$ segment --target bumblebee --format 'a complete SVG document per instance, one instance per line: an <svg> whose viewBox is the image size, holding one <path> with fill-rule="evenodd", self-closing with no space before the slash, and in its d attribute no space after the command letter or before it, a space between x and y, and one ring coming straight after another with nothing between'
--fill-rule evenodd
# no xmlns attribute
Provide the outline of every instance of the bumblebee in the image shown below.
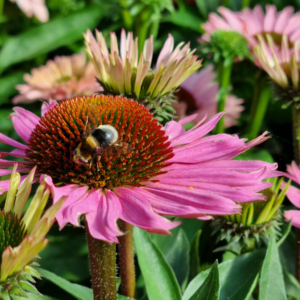
<svg viewBox="0 0 300 300"><path fill-rule="evenodd" d="M90 168L97 158L99 162L102 155L110 153L116 155L121 153L125 154L130 151L131 151L131 147L127 143L118 141L119 136L117 130L113 126L109 125L100 125L98 128L94 129L87 135L84 133L85 137L83 137L82 141L73 152L73 159L75 163L85 165L90 163Z"/></svg>

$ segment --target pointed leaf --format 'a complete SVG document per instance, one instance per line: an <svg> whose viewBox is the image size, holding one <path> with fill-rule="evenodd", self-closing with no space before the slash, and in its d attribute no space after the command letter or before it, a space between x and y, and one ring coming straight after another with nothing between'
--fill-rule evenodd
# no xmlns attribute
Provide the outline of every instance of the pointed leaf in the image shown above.
<svg viewBox="0 0 300 300"><path fill-rule="evenodd" d="M89 28L94 28L97 23L104 15L104 10L94 7L90 7L72 15L54 20L34 28L9 40L4 44L0 53L0 72L14 64L34 58L38 55L43 54L62 46L67 45L79 39L82 39L82 33L86 31Z"/></svg>
<svg viewBox="0 0 300 300"><path fill-rule="evenodd" d="M60 277L55 274L44 269L38 268L36 268L38 271L42 276L42 277L47 279L71 295L78 299L78 298L84 300L93 300L93 293L92 289L76 284L70 282Z"/></svg>
<svg viewBox="0 0 300 300"><path fill-rule="evenodd" d="M175 277L174 273L169 265L165 259L162 253L150 238L147 232L136 227L134 229L134 239L139 265L144 278L149 300L181 300L181 296L180 289Z"/></svg>
<svg viewBox="0 0 300 300"><path fill-rule="evenodd" d="M202 231L200 229L195 235L191 243L190 250L190 266L189 281L190 281L196 276L197 276L200 271L200 263L199 250L199 246L200 236Z"/></svg>
<svg viewBox="0 0 300 300"><path fill-rule="evenodd" d="M247 295L252 288L254 282L260 270L265 256L265 250L261 250L255 252L242 255L230 260L224 262L219 265L219 273L221 290L220 291L220 300L238 300L245 299ZM190 283L185 291L184 295L182 300L189 300L195 293L203 283L209 274L210 270L206 270L195 277Z"/></svg>
<svg viewBox="0 0 300 300"><path fill-rule="evenodd" d="M269 243L265 259L263 265L261 273L260 283L259 298L261 300L286 300L286 295L283 277L281 264L280 263L278 251L276 243L275 237L276 236L272 235Z"/></svg>
<svg viewBox="0 0 300 300"><path fill-rule="evenodd" d="M279 247L285 240L289 234L291 229L292 224L292 220L287 224L285 224L284 230L282 235L280 239L277 243L277 247Z"/></svg>
<svg viewBox="0 0 300 300"><path fill-rule="evenodd" d="M220 290L219 281L218 262L216 261L212 267L209 274L208 275L204 282L198 290L190 299L191 300L218 300L219 298Z"/></svg>
<svg viewBox="0 0 300 300"><path fill-rule="evenodd" d="M165 258L170 265L174 272L178 282L180 286L187 280L189 272L189 254L190 248L188 239L183 229L179 229L176 234L174 231L172 236L169 236L154 234L153 239L156 244L164 254Z"/></svg>

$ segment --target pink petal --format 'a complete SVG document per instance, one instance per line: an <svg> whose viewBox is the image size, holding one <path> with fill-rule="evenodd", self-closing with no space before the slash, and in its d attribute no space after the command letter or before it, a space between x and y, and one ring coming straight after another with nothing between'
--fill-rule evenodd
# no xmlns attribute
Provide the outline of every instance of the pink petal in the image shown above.
<svg viewBox="0 0 300 300"><path fill-rule="evenodd" d="M295 161L294 160L290 166L288 164L287 168L287 172L291 175L292 180L299 184L300 184L300 170Z"/></svg>
<svg viewBox="0 0 300 300"><path fill-rule="evenodd" d="M115 192L118 197L122 207L122 210L119 218L133 225L148 231L163 234L170 234L169 230L179 225L182 222L172 222L165 218L160 216L154 212L149 200L144 198L143 194L139 193L139 188L133 188L131 189L127 188L116 188Z"/></svg>
<svg viewBox="0 0 300 300"><path fill-rule="evenodd" d="M188 116L178 122L179 124L183 126L189 123L194 120L197 116L197 114L193 114L193 115Z"/></svg>
<svg viewBox="0 0 300 300"><path fill-rule="evenodd" d="M169 121L165 126L164 128L167 136L169 137L169 140L172 140L177 137L182 135L185 131L181 124L175 121Z"/></svg>
<svg viewBox="0 0 300 300"><path fill-rule="evenodd" d="M0 152L0 158L3 158L7 156L12 156L22 158L26 157L26 154L24 150L18 149L14 149L13 151L9 152Z"/></svg>
<svg viewBox="0 0 300 300"><path fill-rule="evenodd" d="M97 209L102 190L96 190L92 189L87 192L86 187L82 187L71 193L69 197L70 199L69 203L67 203L65 207L63 205L62 211L65 221L69 222L75 226L80 226L80 216L87 213L91 213L97 211ZM73 196L74 200L70 198ZM75 201L75 197L77 198Z"/></svg>
<svg viewBox="0 0 300 300"><path fill-rule="evenodd" d="M185 167L177 170L171 170L164 174L158 176L154 179L167 178L173 178L189 180L193 180L196 182L204 182L209 183L220 184L234 187L254 185L261 182L265 177L268 171L265 167L257 171L252 172L248 173L243 173L231 170L212 168L207 168L203 169L195 168L192 169L189 165L185 165Z"/></svg>
<svg viewBox="0 0 300 300"><path fill-rule="evenodd" d="M6 136L1 133L0 134L0 142L3 143L7 144L14 147L25 150L25 149L29 148L27 146L16 141Z"/></svg>
<svg viewBox="0 0 300 300"><path fill-rule="evenodd" d="M280 34L284 33L286 26L288 23L293 14L294 10L294 8L290 6L287 6L289 7L285 7L279 14L278 12L278 18L276 22L274 30L276 33L280 33Z"/></svg>
<svg viewBox="0 0 300 300"><path fill-rule="evenodd" d="M97 209L95 207L93 212L86 214L86 218L88 225L90 234L96 239L105 240L111 243L114 242L118 243L116 236L119 236L123 234L118 228L117 223L122 208L118 198L113 192L107 190L105 194L101 192L100 198L97 202L99 203Z"/></svg>
<svg viewBox="0 0 300 300"><path fill-rule="evenodd" d="M211 119L201 126L197 125L191 129L172 140L172 146L180 145L190 143L194 141L199 139L208 133L215 127L217 123L223 115L225 113L219 113L214 116Z"/></svg>
<svg viewBox="0 0 300 300"><path fill-rule="evenodd" d="M216 215L233 214L240 212L240 206L236 205L234 202L227 198L218 195L206 190L197 189L192 186L176 186L176 190L172 185L155 182L156 183L148 182L145 190L154 194L158 197L160 197L172 202L189 205L199 209L202 214L212 214Z"/></svg>
<svg viewBox="0 0 300 300"><path fill-rule="evenodd" d="M42 106L41 111L42 116L43 116L50 110L55 106L57 105L57 102L55 100L49 99L49 101L44 101Z"/></svg>
<svg viewBox="0 0 300 300"><path fill-rule="evenodd" d="M169 36L167 40L166 40L162 49L159 55L157 60L156 69L159 68L159 67L163 61L166 62L170 56L173 50L174 46L174 40L171 34L169 34Z"/></svg>
<svg viewBox="0 0 300 300"><path fill-rule="evenodd" d="M252 201L261 200L265 199L263 194L257 192L266 188L265 184L261 185L257 185L257 190L253 191L252 189L250 190L245 189L244 187L240 189L223 185L211 183L196 182L192 180L177 179L171 178L164 178L160 179L160 183L165 184L176 186L182 186L191 187L208 191L229 199L237 203L249 202ZM268 187L273 184L267 183Z"/></svg>
<svg viewBox="0 0 300 300"><path fill-rule="evenodd" d="M300 228L300 211L298 210L288 210L290 211L285 211L284 214L286 222L290 222L288 221L292 220L292 225L298 228Z"/></svg>
<svg viewBox="0 0 300 300"><path fill-rule="evenodd" d="M274 31L274 27L277 15L277 10L275 5L267 5L266 8L266 14L264 22L264 31L267 32L272 32Z"/></svg>
<svg viewBox="0 0 300 300"><path fill-rule="evenodd" d="M290 185L288 189L287 194L286 194L288 198L296 207L300 208L300 190L294 186ZM286 183L284 183L281 188L284 188L285 184Z"/></svg>
<svg viewBox="0 0 300 300"><path fill-rule="evenodd" d="M20 107L16 107L14 108L15 114L14 112L11 116L14 127L19 136L27 143L32 132L35 128L39 121L41 119L31 112L24 109Z"/></svg>

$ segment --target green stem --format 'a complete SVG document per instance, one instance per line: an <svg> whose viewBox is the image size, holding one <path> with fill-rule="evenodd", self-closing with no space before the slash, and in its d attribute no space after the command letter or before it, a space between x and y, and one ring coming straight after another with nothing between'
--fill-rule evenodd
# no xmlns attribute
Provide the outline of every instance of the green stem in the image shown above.
<svg viewBox="0 0 300 300"><path fill-rule="evenodd" d="M256 98L258 99L255 111L253 118L251 118L250 123L250 128L248 136L250 140L254 138L256 138L260 131L262 123L264 119L268 104L270 99L271 93L269 86L265 85L264 85L258 97Z"/></svg>
<svg viewBox="0 0 300 300"><path fill-rule="evenodd" d="M232 68L232 63L228 64L230 65L225 65L224 61L220 61L222 62L219 62L218 71L218 78L220 86L219 92L218 95L218 112L223 112L225 109L226 99L230 85L230 81ZM224 118L221 118L216 127L216 133L223 133L225 129L224 128Z"/></svg>
<svg viewBox="0 0 300 300"><path fill-rule="evenodd" d="M90 235L88 228L87 221L86 223L86 232L89 252L90 268L91 270L92 284L94 296L94 300L117 300L117 292L116 269L116 245L107 243L107 242L95 239Z"/></svg>
<svg viewBox="0 0 300 300"><path fill-rule="evenodd" d="M297 165L300 165L300 109L297 109L294 104L293 109L293 139L294 151L294 155ZM296 277L300 284L300 229L296 227Z"/></svg>
<svg viewBox="0 0 300 300"><path fill-rule="evenodd" d="M121 231L125 233L124 235L119 237L119 262L121 282L121 294L126 297L133 298L135 297L135 290L136 286L135 275L134 256L133 245L133 226L119 219L119 227Z"/></svg>
<svg viewBox="0 0 300 300"><path fill-rule="evenodd" d="M251 0L243 0L242 3L242 9L247 8L245 7L249 7Z"/></svg>
<svg viewBox="0 0 300 300"><path fill-rule="evenodd" d="M153 35L153 40L155 40L158 34L158 33L160 22L159 20L154 20L156 21L153 21L150 27L149 35Z"/></svg>
<svg viewBox="0 0 300 300"><path fill-rule="evenodd" d="M128 8L126 1L127 0L120 0L120 4L122 7L122 16L125 27L127 31L128 31L132 30L133 24L133 19L130 14Z"/></svg>
<svg viewBox="0 0 300 300"><path fill-rule="evenodd" d="M4 0L0 0L0 24L1 24L3 13L4 4Z"/></svg>
<svg viewBox="0 0 300 300"><path fill-rule="evenodd" d="M135 25L135 36L138 37L138 44L139 52L142 52L143 50L144 44L147 37L149 25L150 25L149 20L150 17L152 12L151 9L144 9L139 15L137 18Z"/></svg>

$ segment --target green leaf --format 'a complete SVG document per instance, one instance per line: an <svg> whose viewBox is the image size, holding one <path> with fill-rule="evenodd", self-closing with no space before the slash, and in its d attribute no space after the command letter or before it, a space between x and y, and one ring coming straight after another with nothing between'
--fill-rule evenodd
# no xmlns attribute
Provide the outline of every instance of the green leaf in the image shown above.
<svg viewBox="0 0 300 300"><path fill-rule="evenodd" d="M92 289L76 284L70 282L61 277L60 277L53 273L41 268L36 268L37 270L42 276L61 288L62 289L77 299L86 300L93 300L93 293Z"/></svg>
<svg viewBox="0 0 300 300"><path fill-rule="evenodd" d="M288 297L288 299L293 300L300 300L300 285L296 278L291 274L287 272L284 271L284 279L286 291L286 293Z"/></svg>
<svg viewBox="0 0 300 300"><path fill-rule="evenodd" d="M12 299L15 300L24 300L28 299L33 300L58 300L58 299L43 295L39 294L41 295L35 294L29 294L27 298L22 297L14 295L12 295Z"/></svg>
<svg viewBox="0 0 300 300"><path fill-rule="evenodd" d="M0 105L9 102L7 101L10 96L16 94L17 91L16 90L15 86L23 82L23 73L20 72L16 73L0 78Z"/></svg>
<svg viewBox="0 0 300 300"><path fill-rule="evenodd" d="M219 281L218 262L216 261L212 267L209 273L209 274L202 285L190 299L191 300L218 300L219 298L220 290Z"/></svg>
<svg viewBox="0 0 300 300"><path fill-rule="evenodd" d="M197 276L200 270L200 265L199 250L199 246L200 236L202 231L200 229L194 236L194 237L191 243L190 250L190 266L189 281L190 281L196 276Z"/></svg>
<svg viewBox="0 0 300 300"><path fill-rule="evenodd" d="M263 265L261 273L260 283L259 298L261 300L286 300L286 294L285 290L283 277L281 263L280 265L279 255L276 243L275 237L276 236L272 235L269 243L265 259Z"/></svg>
<svg viewBox="0 0 300 300"><path fill-rule="evenodd" d="M292 224L292 220L287 224L285 224L285 227L282 235L280 239L277 243L277 247L279 247L285 240L289 234L291 229Z"/></svg>
<svg viewBox="0 0 300 300"><path fill-rule="evenodd" d="M238 300L245 299L249 292L253 288L253 284L260 270L265 256L265 251L263 250L252 252L237 257L231 260L226 261L220 264L219 265L220 287L221 285L220 296L220 300ZM182 300L189 300L196 292L203 283L209 274L210 270L206 270L195 277L190 283L184 293Z"/></svg>
<svg viewBox="0 0 300 300"><path fill-rule="evenodd" d="M139 265L144 278L148 296L149 300L181 300L181 296L180 289L175 277L174 273L161 252L158 248L150 238L147 232L135 227L134 230L134 239Z"/></svg>
<svg viewBox="0 0 300 300"><path fill-rule="evenodd" d="M82 33L86 31L89 28L93 29L101 18L102 18L106 12L98 7L90 7L79 12L72 14L68 17L60 18L39 26L8 40L8 42L4 44L0 54L0 72L4 70L8 67L14 64L32 59L38 55L43 54L62 46L70 44L77 40L82 39Z"/></svg>
<svg viewBox="0 0 300 300"><path fill-rule="evenodd" d="M178 282L181 287L186 280L187 280L189 272L189 254L190 248L188 239L183 229L179 229L176 233L174 231L172 236L160 235L156 234L153 236L153 240L163 253L167 261L172 268L174 272Z"/></svg>

